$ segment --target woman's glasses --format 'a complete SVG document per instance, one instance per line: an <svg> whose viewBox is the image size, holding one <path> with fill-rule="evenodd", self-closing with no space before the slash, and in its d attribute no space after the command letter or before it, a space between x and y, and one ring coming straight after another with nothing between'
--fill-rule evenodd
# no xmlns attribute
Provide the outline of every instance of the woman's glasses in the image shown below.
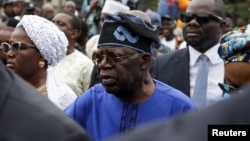
<svg viewBox="0 0 250 141"><path fill-rule="evenodd" d="M16 42L12 44L10 44L6 42L2 42L1 44L3 53L6 54L11 50L13 53L13 54L17 54L21 49L24 45L26 47L35 48L36 49L34 45L27 44L20 42Z"/></svg>
<svg viewBox="0 0 250 141"><path fill-rule="evenodd" d="M229 92L237 90L236 88L227 84L222 83L218 83L219 86L224 92L229 93Z"/></svg>
<svg viewBox="0 0 250 141"><path fill-rule="evenodd" d="M187 23L188 23L195 18L198 23L202 24L206 24L210 22L212 20L219 22L223 21L223 18L220 17L212 14L206 13L197 13L199 14L188 13L182 12L184 13L180 13L180 18L182 22Z"/></svg>
<svg viewBox="0 0 250 141"><path fill-rule="evenodd" d="M133 57L133 56L143 54L141 53L134 54L128 55L120 55L113 53L99 53L95 52L97 53L93 53L92 58L92 60L95 65L99 65L105 57L107 61L113 64L115 64L121 61L126 58Z"/></svg>

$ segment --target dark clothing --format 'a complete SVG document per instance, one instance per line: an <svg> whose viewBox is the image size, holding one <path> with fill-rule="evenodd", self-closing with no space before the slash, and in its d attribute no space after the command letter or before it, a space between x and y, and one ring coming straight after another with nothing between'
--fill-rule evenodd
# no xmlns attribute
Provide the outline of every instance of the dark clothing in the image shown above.
<svg viewBox="0 0 250 141"><path fill-rule="evenodd" d="M181 91L187 95L188 96L190 96L190 74L189 69L190 71L189 62L189 53L188 48L183 48L185 49L180 49L180 50L165 54L161 56L155 58L152 64L152 68L151 73L152 77L173 87Z"/></svg>
<svg viewBox="0 0 250 141"><path fill-rule="evenodd" d="M221 101L203 109L197 112L190 112L184 115L174 119L162 122L155 123L136 130L128 135L121 137L113 138L112 141L208 141L208 125L236 125L245 124L250 125L250 114L249 110L250 104L249 99L250 101L250 87L249 85L243 89L243 93L233 93L234 97ZM234 138L237 140L237 137Z"/></svg>
<svg viewBox="0 0 250 141"><path fill-rule="evenodd" d="M54 105L47 99L39 93L36 89L26 82L19 77L10 70L3 65L0 60L0 88L1 92L0 97L0 140L3 141L90 141L91 139L86 134L84 130Z"/></svg>
<svg viewBox="0 0 250 141"><path fill-rule="evenodd" d="M91 79L89 87L90 88L96 84L101 83L100 78L98 71L98 69L97 65L94 65L91 76Z"/></svg>

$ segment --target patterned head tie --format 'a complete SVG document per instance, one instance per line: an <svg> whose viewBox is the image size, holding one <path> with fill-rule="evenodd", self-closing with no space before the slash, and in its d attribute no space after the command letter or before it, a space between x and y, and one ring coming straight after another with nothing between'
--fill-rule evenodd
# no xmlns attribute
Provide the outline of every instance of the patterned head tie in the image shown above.
<svg viewBox="0 0 250 141"><path fill-rule="evenodd" d="M227 63L236 62L245 62L250 63L250 34L245 32L242 33L243 29L241 32L241 30L239 31L231 31L225 34L221 37L220 46L218 50L218 52L219 56L223 59L225 64ZM246 31L245 29L244 31Z"/></svg>
<svg viewBox="0 0 250 141"><path fill-rule="evenodd" d="M34 15L24 15L21 20L18 24L17 27L18 27L22 26L31 40L32 40L35 45L45 60L47 61L48 65L53 66L57 64L60 60L66 56L67 47L68 45L68 41L64 33L58 29L58 27L50 21L44 18Z"/></svg>
<svg viewBox="0 0 250 141"><path fill-rule="evenodd" d="M148 22L142 18L139 17L131 14L118 12L113 15L114 16L109 16L105 19L100 36L98 44L98 48L104 47L107 46L111 46L126 47L135 50L139 52L147 52L152 54L155 43L159 44L159 38L157 34L157 29L152 25Z"/></svg>

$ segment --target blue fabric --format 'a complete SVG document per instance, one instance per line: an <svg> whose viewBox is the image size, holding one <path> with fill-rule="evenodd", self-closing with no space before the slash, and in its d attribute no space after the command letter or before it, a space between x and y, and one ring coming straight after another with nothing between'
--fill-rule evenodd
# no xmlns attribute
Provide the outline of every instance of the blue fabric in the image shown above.
<svg viewBox="0 0 250 141"><path fill-rule="evenodd" d="M225 34L221 37L220 46L218 50L218 53L225 63L238 62L245 62L249 63L250 59L250 35L246 33L242 33L237 31L231 31Z"/></svg>
<svg viewBox="0 0 250 141"><path fill-rule="evenodd" d="M100 84L96 84L83 94L71 105L65 110L65 113L77 121L87 132L95 141L100 141L112 136L117 135L121 133L127 132L129 128L133 128L139 126L143 124L152 122L158 120L167 119L171 117L179 115L187 111L196 110L195 106L189 98L181 92L161 82L155 80L156 88L153 94L147 101L137 104L127 103L122 101L113 95L106 92L104 87Z"/></svg>
<svg viewBox="0 0 250 141"><path fill-rule="evenodd" d="M199 56L200 65L198 71L196 78L196 80L194 88L194 94L192 98L194 102L198 108L204 107L206 103L207 86L208 85L207 83L209 68L209 60L207 56L203 54Z"/></svg>
<svg viewBox="0 0 250 141"><path fill-rule="evenodd" d="M219 99L222 100L227 99L231 97L232 96L228 93L225 93L222 98L223 99Z"/></svg>
<svg viewBox="0 0 250 141"><path fill-rule="evenodd" d="M178 3L175 1L173 5L172 5L168 2L165 0L159 0L159 5L157 9L158 14L162 17L165 15L169 15L173 18L175 19L178 18L179 9L178 7Z"/></svg>

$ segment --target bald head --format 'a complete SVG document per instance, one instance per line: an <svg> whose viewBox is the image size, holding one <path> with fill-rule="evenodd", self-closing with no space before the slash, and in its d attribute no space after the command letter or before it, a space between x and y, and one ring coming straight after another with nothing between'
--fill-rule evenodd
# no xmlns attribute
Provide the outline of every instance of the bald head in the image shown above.
<svg viewBox="0 0 250 141"><path fill-rule="evenodd" d="M47 3L43 5L42 8L42 16L47 19L50 20L54 17L54 8L52 4L48 3Z"/></svg>
<svg viewBox="0 0 250 141"><path fill-rule="evenodd" d="M74 1L67 1L64 6L64 11L67 11L73 13L75 12L76 5Z"/></svg>
<svg viewBox="0 0 250 141"><path fill-rule="evenodd" d="M190 9L201 9L202 7L203 11L205 9L210 12L215 14L223 18L225 18L225 6L223 0L207 0L203 1L199 0L192 0L189 5L187 9L186 10L188 13ZM201 11L200 11L201 13L203 12Z"/></svg>

